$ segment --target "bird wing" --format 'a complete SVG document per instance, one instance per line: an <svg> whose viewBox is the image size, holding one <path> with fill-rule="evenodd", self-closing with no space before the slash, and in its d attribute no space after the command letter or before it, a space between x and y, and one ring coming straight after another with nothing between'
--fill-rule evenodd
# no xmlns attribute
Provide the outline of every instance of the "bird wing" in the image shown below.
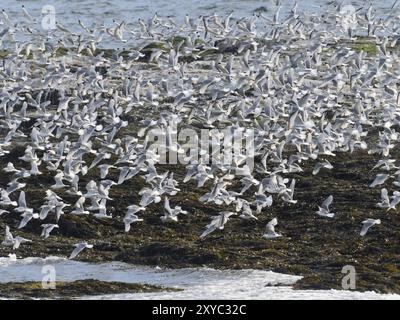
<svg viewBox="0 0 400 320"><path fill-rule="evenodd" d="M19 206L22 207L26 208L27 207L26 203L25 192L23 191L21 191L19 196L18 203Z"/></svg>
<svg viewBox="0 0 400 320"><path fill-rule="evenodd" d="M360 233L361 236L365 236L365 235L370 227L370 225L366 223L364 223Z"/></svg>
<svg viewBox="0 0 400 320"><path fill-rule="evenodd" d="M325 210L329 211L329 207L333 200L333 196L331 194L327 199L326 198L322 204L322 208L327 209Z"/></svg>
<svg viewBox="0 0 400 320"><path fill-rule="evenodd" d="M290 192L291 198L293 198L295 185L296 180L294 179L292 179L290 187Z"/></svg>
<svg viewBox="0 0 400 320"><path fill-rule="evenodd" d="M12 242L14 239L12 233L11 234L9 226L6 226L5 237L5 242Z"/></svg>
<svg viewBox="0 0 400 320"><path fill-rule="evenodd" d="M170 214L172 214L172 211L170 206L168 197L165 197L164 206L165 210Z"/></svg>
<svg viewBox="0 0 400 320"><path fill-rule="evenodd" d="M210 225L207 226L207 228L200 236L201 239L205 237L209 234L216 230L216 227L215 226L210 224Z"/></svg>
<svg viewBox="0 0 400 320"><path fill-rule="evenodd" d="M386 188L383 188L381 191L381 198L382 202L387 203L391 202L389 201L388 192Z"/></svg>
<svg viewBox="0 0 400 320"><path fill-rule="evenodd" d="M389 176L388 174L378 174L374 180L370 185L370 187L375 187L373 186L379 185L385 182Z"/></svg>
<svg viewBox="0 0 400 320"><path fill-rule="evenodd" d="M317 163L314 167L312 173L314 175L318 174L318 173L323 166L323 164L321 163Z"/></svg>
<svg viewBox="0 0 400 320"><path fill-rule="evenodd" d="M72 252L69 258L69 259L73 259L85 248L85 244L77 244L75 249Z"/></svg>
<svg viewBox="0 0 400 320"><path fill-rule="evenodd" d="M278 222L277 218L273 218L269 223L268 221L267 227L268 225L272 226L276 226L278 223Z"/></svg>
<svg viewBox="0 0 400 320"><path fill-rule="evenodd" d="M13 250L18 249L21 243L20 239L18 238L20 237L16 237L15 239L14 237L13 244Z"/></svg>

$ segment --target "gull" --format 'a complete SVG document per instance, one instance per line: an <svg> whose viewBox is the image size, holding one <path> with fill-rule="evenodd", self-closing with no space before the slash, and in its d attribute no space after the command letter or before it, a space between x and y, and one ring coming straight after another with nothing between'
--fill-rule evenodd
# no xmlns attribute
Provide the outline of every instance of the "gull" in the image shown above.
<svg viewBox="0 0 400 320"><path fill-rule="evenodd" d="M3 239L2 245L7 246L12 246L14 251L15 250L19 248L19 247L22 243L31 242L31 240L27 239L24 238L19 236L13 237L12 233L10 231L9 226L6 225L5 234L4 241Z"/></svg>
<svg viewBox="0 0 400 320"><path fill-rule="evenodd" d="M236 213L227 211L222 211L224 212L220 212L218 216L214 216L212 221L211 222L211 223L206 226L206 230L200 235L200 238L203 239L208 235L216 230L223 230L224 226L232 215L236 215Z"/></svg>
<svg viewBox="0 0 400 320"><path fill-rule="evenodd" d="M255 195L256 199L255 201L256 207L256 211L258 214L261 213L262 209L266 207L270 207L272 205L273 201L273 199L271 195L270 196L266 196L263 190L263 186L264 185L260 184L257 192Z"/></svg>
<svg viewBox="0 0 400 320"><path fill-rule="evenodd" d="M6 191L8 194L8 195L20 189L25 187L26 185L26 183L19 183L18 181L14 180L15 181L11 181L8 185L8 189L7 187Z"/></svg>
<svg viewBox="0 0 400 320"><path fill-rule="evenodd" d="M378 168L383 167L384 167L386 171L389 171L393 169L399 169L394 164L396 160L394 159L380 159L377 163L371 170L372 171Z"/></svg>
<svg viewBox="0 0 400 320"><path fill-rule="evenodd" d="M131 224L137 222L143 221L144 220L140 218L135 214L133 213L128 210L128 211L123 220L123 221L125 225L125 232L129 232L131 227Z"/></svg>
<svg viewBox="0 0 400 320"><path fill-rule="evenodd" d="M10 197L9 199L9 194L6 190L2 189L0 193L1 194L1 198L0 205L7 206L17 206L17 202L15 201L11 201Z"/></svg>
<svg viewBox="0 0 400 320"><path fill-rule="evenodd" d="M110 182L112 183L107 185L106 186L102 184L107 180L103 180L100 184L98 188L98 195L101 199L110 200L114 200L109 197L109 191L111 187L111 186L115 184L114 182Z"/></svg>
<svg viewBox="0 0 400 320"><path fill-rule="evenodd" d="M295 179L292 179L291 184L289 188L286 188L280 192L279 193L280 196L283 201L293 204L297 204L297 200L293 200L295 183Z"/></svg>
<svg viewBox="0 0 400 320"><path fill-rule="evenodd" d="M384 189L381 189L381 203L380 201L377 205L377 207L382 208L389 208L390 206L390 201L387 189L386 188L382 188Z"/></svg>
<svg viewBox="0 0 400 320"><path fill-rule="evenodd" d="M131 205L127 207L129 215L130 214L134 214L140 211L144 211L147 209L144 207L135 205Z"/></svg>
<svg viewBox="0 0 400 320"><path fill-rule="evenodd" d="M18 207L15 208L14 211L19 212L24 212L30 209L30 208L27 207L25 196L25 192L23 191L21 191L19 196L18 203Z"/></svg>
<svg viewBox="0 0 400 320"><path fill-rule="evenodd" d="M13 246L14 242L14 238L10 230L9 226L6 225L5 232L5 236L3 242L2 240L2 245L7 246Z"/></svg>
<svg viewBox="0 0 400 320"><path fill-rule="evenodd" d="M99 192L97 184L94 180L92 180L88 182L85 188L86 188L87 191L88 192L83 195L85 198L98 198L99 196Z"/></svg>
<svg viewBox="0 0 400 320"><path fill-rule="evenodd" d="M160 192L157 190L155 190L147 188L143 188L138 194L142 196L140 203L138 204L143 207L145 207L154 202L154 203L158 203L161 201Z"/></svg>
<svg viewBox="0 0 400 320"><path fill-rule="evenodd" d="M372 188L378 185L384 184L389 177L390 177L389 174L377 174L375 179L374 180L369 186L371 188Z"/></svg>
<svg viewBox="0 0 400 320"><path fill-rule="evenodd" d="M91 169L97 166L97 164L101 162L101 161L105 159L109 159L111 158L111 154L110 153L102 152L100 152L92 162L88 169L90 170Z"/></svg>
<svg viewBox="0 0 400 320"><path fill-rule="evenodd" d="M9 162L8 162L7 166L2 170L8 173L19 172L19 170L18 170L14 167L13 163Z"/></svg>
<svg viewBox="0 0 400 320"><path fill-rule="evenodd" d="M28 209L20 216L23 217L23 218L20 223L18 227L18 229L21 229L25 227L28 223L30 221L33 219L37 219L39 218L39 214L35 213L33 213L33 209Z"/></svg>
<svg viewBox="0 0 400 320"><path fill-rule="evenodd" d="M381 202L379 202L376 206L383 209L383 208L387 208L388 211L394 209L392 210L396 210L396 206L400 203L400 192L398 191L393 192L393 194L389 199L389 195L388 192L386 188L383 188L381 191Z"/></svg>
<svg viewBox="0 0 400 320"><path fill-rule="evenodd" d="M64 173L60 170L56 170L59 172L54 176L55 184L50 187L52 189L60 189L65 187L67 186L63 184Z"/></svg>
<svg viewBox="0 0 400 320"><path fill-rule="evenodd" d="M396 206L400 203L400 193L399 191L395 191L391 197L392 200L389 205L388 210L388 211L392 209L395 210L396 210Z"/></svg>
<svg viewBox="0 0 400 320"><path fill-rule="evenodd" d="M210 170L210 167L204 165L204 164L200 163L198 164L190 164L186 167L188 168L187 173L183 181L185 183L191 179L194 176L197 181L197 187L199 188L204 186L205 182L209 179L210 179L214 178L213 174L208 173L207 170Z"/></svg>
<svg viewBox="0 0 400 320"><path fill-rule="evenodd" d="M9 211L2 209L0 209L0 216L4 214L5 213L9 213Z"/></svg>
<svg viewBox="0 0 400 320"><path fill-rule="evenodd" d="M361 236L365 236L370 227L371 227L376 224L381 224L381 220L379 219L367 219L363 221L362 222L363 225L360 234Z"/></svg>
<svg viewBox="0 0 400 320"><path fill-rule="evenodd" d="M170 206L168 197L165 197L164 204L164 214L161 218L162 221L165 222L170 222L168 221L177 222L178 220L178 216L180 213L185 214L187 214L187 212L183 210L182 210L180 206L176 206L173 210Z"/></svg>
<svg viewBox="0 0 400 320"><path fill-rule="evenodd" d="M112 215L110 213L108 216L107 212L106 203L107 199L105 198L101 200L98 208L99 212L93 215L97 218L108 218L106 219L112 218Z"/></svg>
<svg viewBox="0 0 400 320"><path fill-rule="evenodd" d="M105 179L108 174L110 168L116 168L115 166L106 164L101 164L103 165L99 165L98 167L100 170L100 177L101 179Z"/></svg>
<svg viewBox="0 0 400 320"><path fill-rule="evenodd" d="M34 160L30 162L31 164L31 170L28 172L32 175L39 175L43 173L41 172L40 172L38 167L41 163L40 161Z"/></svg>
<svg viewBox="0 0 400 320"><path fill-rule="evenodd" d="M315 165L313 170L312 173L314 175L318 174L319 172L322 168L326 169L330 169L329 170L333 168L332 164L327 160L323 161L325 162L319 162Z"/></svg>
<svg viewBox="0 0 400 320"><path fill-rule="evenodd" d="M250 209L250 205L246 200L240 199L236 199L238 200L236 208L236 212L241 211L240 218L247 220L252 219L257 220L259 219L255 216L254 215L251 208Z"/></svg>
<svg viewBox="0 0 400 320"><path fill-rule="evenodd" d="M41 210L39 214L39 218L42 220L46 219L50 211L52 211L55 207L56 206L48 205L43 205L39 208L41 208Z"/></svg>
<svg viewBox="0 0 400 320"><path fill-rule="evenodd" d="M14 238L13 249L14 250L18 249L22 243L32 242L33 241L28 239L18 236Z"/></svg>
<svg viewBox="0 0 400 320"><path fill-rule="evenodd" d="M250 169L248 165L245 165L238 173L238 175L242 175L245 177L240 180L244 186L243 187L240 192L242 194L246 192L250 187L254 185L257 186L261 183L251 175Z"/></svg>
<svg viewBox="0 0 400 320"><path fill-rule="evenodd" d="M25 17L29 19L28 20L31 22L34 22L35 20L28 12L25 7L26 6L22 5L22 10Z"/></svg>
<svg viewBox="0 0 400 320"><path fill-rule="evenodd" d="M270 222L267 223L266 228L266 232L267 233L263 234L263 238L268 239L273 239L279 237L283 236L282 235L275 232L275 227L278 223L278 222L277 218L273 218Z"/></svg>
<svg viewBox="0 0 400 320"><path fill-rule="evenodd" d="M82 242L74 245L76 247L72 252L68 259L73 259L78 256L79 253L86 248L93 248L93 245L86 242Z"/></svg>
<svg viewBox="0 0 400 320"><path fill-rule="evenodd" d="M329 207L333 200L333 196L331 195L326 198L320 207L319 205L318 207L318 211L316 211L316 214L323 217L333 218L335 214L335 213L330 212Z"/></svg>
<svg viewBox="0 0 400 320"><path fill-rule="evenodd" d="M74 207L76 208L72 211L71 210L71 214L81 215L85 214L89 214L89 211L85 210L84 205L86 198L83 196L81 196L76 202Z"/></svg>
<svg viewBox="0 0 400 320"><path fill-rule="evenodd" d="M41 235L44 239L47 239L50 235L54 228L58 228L60 227L56 224L42 224L41 226L43 229Z"/></svg>

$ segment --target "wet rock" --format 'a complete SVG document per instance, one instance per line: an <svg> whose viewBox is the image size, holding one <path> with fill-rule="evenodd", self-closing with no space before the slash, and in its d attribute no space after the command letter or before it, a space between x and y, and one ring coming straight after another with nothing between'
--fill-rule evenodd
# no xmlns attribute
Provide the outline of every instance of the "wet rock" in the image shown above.
<svg viewBox="0 0 400 320"><path fill-rule="evenodd" d="M126 293L140 293L149 292L172 291L179 291L179 289L143 284L134 283L112 282L101 281L92 279L88 279L84 280L79 280L71 282L55 282L55 289L47 288L43 288L42 282L6 283L0 283L0 297L15 299L45 298L54 299L67 298L94 295L119 294Z"/></svg>

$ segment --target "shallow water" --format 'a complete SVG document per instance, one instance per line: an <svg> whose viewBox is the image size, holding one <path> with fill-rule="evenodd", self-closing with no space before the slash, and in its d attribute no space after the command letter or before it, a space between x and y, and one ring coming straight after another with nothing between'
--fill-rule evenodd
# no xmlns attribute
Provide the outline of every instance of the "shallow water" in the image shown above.
<svg viewBox="0 0 400 320"><path fill-rule="evenodd" d="M258 9L262 8L264 12L267 16L275 11L275 0L247 0L243 1L221 0L204 0L200 1L194 0L154 0L150 1L146 0L71 0L67 1L61 0L27 0L23 1L11 0L1 0L1 6L12 16L22 16L21 6L23 3L32 16L40 18L42 9L44 5L52 5L56 8L57 19L60 23L73 29L77 24L78 19L80 19L89 25L93 23L100 24L111 24L113 19L126 21L130 23L136 22L139 18L147 19L153 16L156 12L162 16L169 16L182 20L187 13L192 17L203 15L215 14L223 15L233 11L233 17L240 17L252 15ZM306 10L309 12L326 12L332 0L298 0L298 6L299 10ZM369 2L383 14L389 12L394 0L386 1L373 0ZM290 0L282 0L282 17L292 8L294 1ZM345 1L345 4L350 4L356 6L361 6L366 5L365 1L356 0L358 1Z"/></svg>
<svg viewBox="0 0 400 320"><path fill-rule="evenodd" d="M293 290L290 286L302 277L276 273L268 271L252 270L218 270L206 268L164 269L141 266L135 266L119 262L96 264L92 264L67 260L63 258L51 257L45 259L35 258L28 258L11 261L7 258L0 258L0 282L12 282L41 281L43 276L42 271L43 266L50 265L56 269L56 281L71 281L81 279L96 279L106 281L116 281L132 283L146 283L184 289L179 292L167 292L109 295L84 298L107 299L196 299L200 298L205 299L400 299L400 295L381 295L371 292L362 293L358 292L331 290Z"/></svg>

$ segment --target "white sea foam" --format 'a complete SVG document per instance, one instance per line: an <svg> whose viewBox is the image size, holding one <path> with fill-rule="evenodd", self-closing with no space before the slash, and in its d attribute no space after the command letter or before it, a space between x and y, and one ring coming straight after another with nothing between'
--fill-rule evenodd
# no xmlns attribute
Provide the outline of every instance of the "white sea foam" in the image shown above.
<svg viewBox="0 0 400 320"><path fill-rule="evenodd" d="M28 258L12 261L8 258L0 258L0 282L14 281L18 282L29 281L40 281L43 276L41 272L43 265L50 264L56 269L56 281L71 281L81 279L96 279L106 281L118 281L130 283L146 283L184 289L178 292L167 292L109 295L90 297L83 297L87 299L216 299L346 299L400 299L400 295L384 295L371 292L364 292L329 290L293 290L291 286L302 277L259 270L218 270L206 268L165 269L131 265L119 262L114 262L97 264L72 261L57 257L49 257L45 259L37 258Z"/></svg>

